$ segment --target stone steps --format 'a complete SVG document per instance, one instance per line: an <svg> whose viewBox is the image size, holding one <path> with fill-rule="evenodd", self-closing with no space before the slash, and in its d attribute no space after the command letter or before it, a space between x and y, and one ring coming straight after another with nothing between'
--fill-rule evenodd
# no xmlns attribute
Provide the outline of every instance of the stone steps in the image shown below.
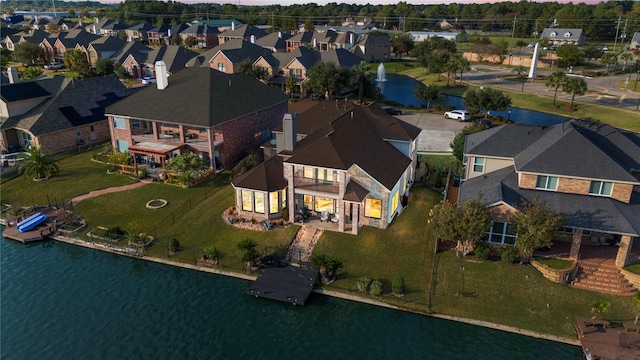
<svg viewBox="0 0 640 360"><path fill-rule="evenodd" d="M635 294L637 290L627 280L617 267L595 263L591 263L586 261L580 261L578 265L579 269L577 274L571 285L577 288L608 294L623 296L631 296Z"/></svg>

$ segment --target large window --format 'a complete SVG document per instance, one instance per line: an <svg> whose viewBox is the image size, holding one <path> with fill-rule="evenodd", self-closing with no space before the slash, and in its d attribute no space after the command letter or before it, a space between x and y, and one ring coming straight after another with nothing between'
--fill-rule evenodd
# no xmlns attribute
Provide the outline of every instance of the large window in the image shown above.
<svg viewBox="0 0 640 360"><path fill-rule="evenodd" d="M292 76L296 78L301 78L302 76L302 71L301 69L297 69L293 68L295 69L290 69L291 76Z"/></svg>
<svg viewBox="0 0 640 360"><path fill-rule="evenodd" d="M320 197L315 197L314 206L314 210L318 212L326 211L329 213L334 213L333 199Z"/></svg>
<svg viewBox="0 0 640 360"><path fill-rule="evenodd" d="M334 179L334 172L333 170L329 170L325 169L323 170L318 170L318 179L328 181L333 181Z"/></svg>
<svg viewBox="0 0 640 360"><path fill-rule="evenodd" d="M287 190L286 188L280 193L282 194L281 198L282 202L282 209L288 208L287 207Z"/></svg>
<svg viewBox="0 0 640 360"><path fill-rule="evenodd" d="M541 175L537 176L536 184L536 188L538 189L555 190L557 189L558 177L552 176L546 176Z"/></svg>
<svg viewBox="0 0 640 360"><path fill-rule="evenodd" d="M591 181L589 192L589 194L599 195L610 196L612 192L613 183L611 182L597 181Z"/></svg>
<svg viewBox="0 0 640 360"><path fill-rule="evenodd" d="M310 167L304 167L303 172L303 176L306 178L312 179L315 178L314 173L314 169Z"/></svg>
<svg viewBox="0 0 640 360"><path fill-rule="evenodd" d="M243 190L241 191L242 199L242 210L245 211L253 211L252 192L253 191L247 190Z"/></svg>
<svg viewBox="0 0 640 360"><path fill-rule="evenodd" d="M279 211L279 207L278 192L273 192L269 193L269 211L271 214L276 213Z"/></svg>
<svg viewBox="0 0 640 360"><path fill-rule="evenodd" d="M477 172L480 173L484 172L485 158L483 157L474 157L473 172Z"/></svg>
<svg viewBox="0 0 640 360"><path fill-rule="evenodd" d="M123 140L116 140L116 144L118 152L124 152L128 151L128 142Z"/></svg>
<svg viewBox="0 0 640 360"><path fill-rule="evenodd" d="M493 223L487 234L486 240L493 243L503 244L507 244L511 245L515 244L516 234L516 228L515 224L500 222L493 222Z"/></svg>
<svg viewBox="0 0 640 360"><path fill-rule="evenodd" d="M391 212L394 213L398 207L399 195L399 191L396 191L392 198L391 205Z"/></svg>
<svg viewBox="0 0 640 360"><path fill-rule="evenodd" d="M264 199L265 201L264 193L260 192L254 192L254 212L264 214L265 212L265 206Z"/></svg>
<svg viewBox="0 0 640 360"><path fill-rule="evenodd" d="M124 118L120 117L114 117L114 128L119 129L126 129L126 122Z"/></svg>
<svg viewBox="0 0 640 360"><path fill-rule="evenodd" d="M381 215L382 201L378 199L365 198L365 203L364 216L374 218L381 219Z"/></svg>

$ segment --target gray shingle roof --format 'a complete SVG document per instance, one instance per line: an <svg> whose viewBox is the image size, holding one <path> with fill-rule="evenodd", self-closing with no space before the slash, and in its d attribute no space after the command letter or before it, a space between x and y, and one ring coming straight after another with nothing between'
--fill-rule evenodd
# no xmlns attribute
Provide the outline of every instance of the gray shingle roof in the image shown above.
<svg viewBox="0 0 640 360"><path fill-rule="evenodd" d="M276 156L258 165L252 170L242 174L233 180L232 184L234 187L241 188L265 191L274 191L281 190L287 187L288 183L283 174L283 164L280 157Z"/></svg>
<svg viewBox="0 0 640 360"><path fill-rule="evenodd" d="M253 35L257 38L261 38L267 34L266 31L254 26L248 25L235 26L235 30L228 30L221 33L220 32L220 36L229 38L242 39L246 39Z"/></svg>
<svg viewBox="0 0 640 360"><path fill-rule="evenodd" d="M209 50L202 55L192 58L186 65L190 67L197 66L209 67L209 63L214 56L220 52L222 52L232 63L236 64L248 59L252 62L259 58L261 56L267 56L271 54L271 51L255 44L239 39L233 39L226 42Z"/></svg>
<svg viewBox="0 0 640 360"><path fill-rule="evenodd" d="M145 119L204 127L212 127L271 107L277 104L287 102L288 98L281 90L264 84L243 74L226 74L210 68L194 67L182 70L168 78L168 86L163 90L158 90L156 86L150 86L123 100L109 107L106 112L113 115L127 116L140 119Z"/></svg>
<svg viewBox="0 0 640 360"><path fill-rule="evenodd" d="M165 62L168 71L175 72L185 68L185 64L191 59L199 55L198 53L180 46L174 45L169 45L157 48L147 53L146 57L143 61L144 63L152 65L161 60Z"/></svg>
<svg viewBox="0 0 640 360"><path fill-rule="evenodd" d="M49 97L53 95L47 91L36 82L19 82L21 83L9 84L3 85L1 88L0 97L3 101L8 103L22 100Z"/></svg>

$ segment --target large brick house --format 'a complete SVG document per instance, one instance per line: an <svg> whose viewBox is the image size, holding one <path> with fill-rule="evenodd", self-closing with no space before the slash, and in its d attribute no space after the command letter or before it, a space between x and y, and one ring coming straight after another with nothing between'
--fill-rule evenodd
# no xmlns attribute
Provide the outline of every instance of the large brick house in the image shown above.
<svg viewBox="0 0 640 360"><path fill-rule="evenodd" d="M621 267L640 260L637 256L630 256L633 241L640 236L640 138L635 134L617 129L612 126L573 120L569 122L548 127L512 124L497 127L467 136L464 149L465 163L464 181L459 191L459 200L476 199L479 195L492 212L492 225L485 239L490 243L500 245L513 245L517 236L516 230L509 222L517 207L525 201L541 200L553 204L556 210L564 215L567 239L557 239L570 242L569 256L574 259L579 258L582 245L607 239L609 244L618 244L614 265Z"/></svg>
<svg viewBox="0 0 640 360"><path fill-rule="evenodd" d="M76 147L80 144L89 144L108 140L110 136L108 123L104 111L105 107L131 94L132 90L127 89L115 76L79 80L55 76L53 78L41 80L1 85L0 114L0 146L7 150L22 148L29 146L41 147L46 152L58 152Z"/></svg>
<svg viewBox="0 0 640 360"><path fill-rule="evenodd" d="M133 155L164 165L166 159L179 154L194 153L202 157L206 164L212 168L230 167L246 155L247 149L257 146L271 138L271 129L277 126L288 108L287 97L280 91L243 74L225 74L209 68L200 67L186 68L167 78L166 64L159 61L156 65L157 86L150 86L107 108L113 148L121 152L128 151Z"/></svg>
<svg viewBox="0 0 640 360"><path fill-rule="evenodd" d="M336 231L357 234L362 225L385 229L406 205L409 189L414 180L417 157L416 142L420 129L389 115L376 104L361 106L346 102L323 101L299 115L288 113L283 118L282 126L274 130L275 140L263 145L266 161L231 181L236 193L236 207L240 215L260 220L282 218L285 213L290 221L295 221L303 208L319 214L325 214L325 219L337 223Z"/></svg>

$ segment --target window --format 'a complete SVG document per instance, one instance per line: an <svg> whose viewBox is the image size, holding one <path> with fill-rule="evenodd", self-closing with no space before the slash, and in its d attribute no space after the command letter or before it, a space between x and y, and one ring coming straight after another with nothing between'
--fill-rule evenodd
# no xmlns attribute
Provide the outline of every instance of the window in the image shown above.
<svg viewBox="0 0 640 360"><path fill-rule="evenodd" d="M314 206L314 210L318 212L325 211L326 211L330 213L334 213L333 200L334 199L319 197L315 197Z"/></svg>
<svg viewBox="0 0 640 360"><path fill-rule="evenodd" d="M536 185L536 189L556 190L557 188L558 177L552 176L545 176L539 175L540 176L537 176Z"/></svg>
<svg viewBox="0 0 640 360"><path fill-rule="evenodd" d="M287 189L285 189L281 191L282 197L281 195L282 202L282 209L288 208L287 207Z"/></svg>
<svg viewBox="0 0 640 360"><path fill-rule="evenodd" d="M261 141L265 142L271 139L271 129L265 129L267 130L263 130L261 134Z"/></svg>
<svg viewBox="0 0 640 360"><path fill-rule="evenodd" d="M485 240L489 242L495 243L512 245L515 244L516 234L516 228L515 224L500 222L493 222Z"/></svg>
<svg viewBox="0 0 640 360"><path fill-rule="evenodd" d="M223 63L218 63L217 65L218 71L223 72L225 72L225 64Z"/></svg>
<svg viewBox="0 0 640 360"><path fill-rule="evenodd" d="M77 129L76 131L76 135L77 137L81 137L82 133L81 135L81 130Z"/></svg>
<svg viewBox="0 0 640 360"><path fill-rule="evenodd" d="M302 73L301 69L290 69L290 72L291 76L298 78L300 78L302 77Z"/></svg>
<svg viewBox="0 0 640 360"><path fill-rule="evenodd" d="M90 128L90 132L94 132L95 130L93 125L91 125Z"/></svg>
<svg viewBox="0 0 640 360"><path fill-rule="evenodd" d="M25 147L29 147L32 145L31 142L32 138L31 135L25 132L22 133L23 144Z"/></svg>
<svg viewBox="0 0 640 360"><path fill-rule="evenodd" d="M303 172L303 176L306 178L313 179L315 178L314 173L314 169L310 167L304 167Z"/></svg>
<svg viewBox="0 0 640 360"><path fill-rule="evenodd" d="M313 207L313 196L309 195L304 195L303 198L303 205L307 207L308 209L312 209Z"/></svg>
<svg viewBox="0 0 640 360"><path fill-rule="evenodd" d="M380 219L381 217L381 207L382 201L378 199L365 198L365 203L364 216L374 218Z"/></svg>
<svg viewBox="0 0 640 360"><path fill-rule="evenodd" d="M265 198L264 197L264 193L260 192L254 192L254 212L264 214L265 212L265 206L264 202Z"/></svg>
<svg viewBox="0 0 640 360"><path fill-rule="evenodd" d="M120 117L114 117L114 128L119 129L126 129L126 122L124 118Z"/></svg>
<svg viewBox="0 0 640 360"><path fill-rule="evenodd" d="M249 190L243 190L241 191L242 201L242 210L247 211L253 211L252 202L252 192Z"/></svg>
<svg viewBox="0 0 640 360"><path fill-rule="evenodd" d="M611 182L597 181L591 181L589 192L589 194L596 195L610 196L612 192L613 183Z"/></svg>
<svg viewBox="0 0 640 360"><path fill-rule="evenodd" d="M117 140L116 143L118 152L124 152L128 151L128 142L123 140Z"/></svg>
<svg viewBox="0 0 640 360"><path fill-rule="evenodd" d="M398 207L399 194L399 191L396 191L392 198L391 207L391 212L394 214Z"/></svg>
<svg viewBox="0 0 640 360"><path fill-rule="evenodd" d="M474 157L473 172L475 172L482 173L484 170L485 158L483 157Z"/></svg>
<svg viewBox="0 0 640 360"><path fill-rule="evenodd" d="M279 209L278 196L278 192L272 192L270 193L269 194L269 211L271 214L276 213L278 213Z"/></svg>
<svg viewBox="0 0 640 360"><path fill-rule="evenodd" d="M319 179L332 182L334 179L334 171L332 170L328 170L324 169L326 170L319 170L318 173L318 177Z"/></svg>
<svg viewBox="0 0 640 360"><path fill-rule="evenodd" d="M132 119L130 122L132 130L133 129L140 129L140 120L136 120Z"/></svg>

